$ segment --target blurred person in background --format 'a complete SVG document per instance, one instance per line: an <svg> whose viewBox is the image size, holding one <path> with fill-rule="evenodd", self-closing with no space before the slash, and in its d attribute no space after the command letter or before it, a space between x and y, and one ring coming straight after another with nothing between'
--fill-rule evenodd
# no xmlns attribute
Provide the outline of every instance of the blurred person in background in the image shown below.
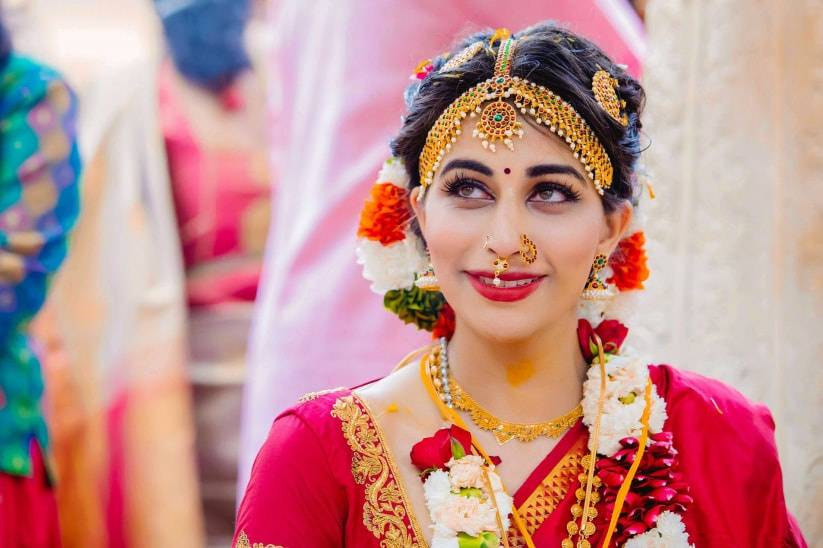
<svg viewBox="0 0 823 548"><path fill-rule="evenodd" d="M248 38L247 29L256 9L262 8L248 0L157 0L156 7L162 21L170 60L161 67L159 82L159 109L185 269L189 322L188 332L189 358L188 370L194 394L198 464L206 527L210 545L227 545L233 531L242 386L245 376L245 350L262 263L262 253L269 224L271 179L269 175L262 74L254 68L253 51L261 45Z"/></svg>
<svg viewBox="0 0 823 548"><path fill-rule="evenodd" d="M49 463L49 439L40 403L44 387L36 345L27 334L30 321L44 303L51 278L65 258L69 232L78 217L80 161L75 134L76 102L72 92L58 73L44 65L13 52L8 32L0 21L0 207L0 546L12 548L26 546L51 547L61 545L52 469Z"/></svg>

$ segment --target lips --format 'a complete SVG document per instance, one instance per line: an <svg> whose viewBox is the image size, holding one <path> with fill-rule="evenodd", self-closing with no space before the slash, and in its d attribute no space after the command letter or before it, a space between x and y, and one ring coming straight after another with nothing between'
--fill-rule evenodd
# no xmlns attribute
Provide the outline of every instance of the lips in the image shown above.
<svg viewBox="0 0 823 548"><path fill-rule="evenodd" d="M492 301L505 302L512 302L525 299L539 287L545 276L533 273L517 272L509 272L499 275L500 285L493 285L494 273L486 271L470 271L466 273L472 286L484 297Z"/></svg>

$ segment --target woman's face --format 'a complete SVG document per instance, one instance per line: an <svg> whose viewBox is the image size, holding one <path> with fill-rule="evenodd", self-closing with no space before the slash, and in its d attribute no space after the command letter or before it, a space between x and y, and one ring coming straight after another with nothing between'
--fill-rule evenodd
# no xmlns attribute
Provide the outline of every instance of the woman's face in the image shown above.
<svg viewBox="0 0 823 548"><path fill-rule="evenodd" d="M544 128L533 125L521 117L525 132L523 139L515 139L513 152L498 143L496 153L483 148L479 139L470 137L475 120L468 118L463 125L462 132L443 161L422 202L416 200L419 187L412 193L412 204L421 227L442 292L455 311L458 323L499 341L514 341L530 337L557 321L574 315L595 256L599 253L611 254L632 217L629 203L608 216L591 180L568 146ZM525 235L536 244L537 259L529 265L521 259L521 235ZM508 258L509 268L501 277L501 287L493 286L494 269L493 262L498 256Z"/></svg>

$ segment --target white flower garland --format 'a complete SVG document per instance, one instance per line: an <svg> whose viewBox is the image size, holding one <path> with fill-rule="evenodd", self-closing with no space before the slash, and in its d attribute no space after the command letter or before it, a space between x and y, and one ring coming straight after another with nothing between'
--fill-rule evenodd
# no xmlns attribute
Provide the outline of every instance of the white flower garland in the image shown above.
<svg viewBox="0 0 823 548"><path fill-rule="evenodd" d="M645 387L649 378L649 371L645 361L636 356L629 348L617 355L606 354L606 373L608 377L606 385L606 397L600 423L600 434L598 442L598 453L607 456L612 455L620 449L620 440L626 437L639 438L642 430L641 417L645 407ZM601 374L596 358L594 363L590 366L583 387L583 422L591 431L597 414ZM651 396L651 409L649 423L649 434L661 433L667 415L664 401L653 388ZM589 450L594 446L594 437L589 438ZM648 439L647 446L652 441Z"/></svg>
<svg viewBox="0 0 823 548"><path fill-rule="evenodd" d="M689 543L688 536L680 515L669 511L664 511L657 517L656 527L633 537L624 544L624 548L694 548L694 545Z"/></svg>
<svg viewBox="0 0 823 548"><path fill-rule="evenodd" d="M492 533L499 539L503 533L498 529L497 514L499 508L504 532L509 526L509 518L513 505L513 498L503 490L502 482L497 474L485 466L483 458L476 455L466 455L458 459L452 458L446 465L449 471L437 470L430 473L423 484L425 500L433 525L434 534L432 539L431 548L459 548L458 534L462 533L474 537L486 533ZM497 509L485 485L484 474L487 474L497 505Z"/></svg>
<svg viewBox="0 0 823 548"><path fill-rule="evenodd" d="M605 401L600 420L600 428L597 453L604 456L611 456L621 449L620 440L626 437L640 438L642 431L641 417L645 408L645 389L650 377L647 362L639 357L625 342L619 354L605 354L605 371L607 376ZM657 517L656 527L632 538L625 544L623 548L693 548L680 515L667 510ZM596 418L601 384L601 372L597 356L589 367L583 387L583 421L591 433ZM653 386L650 399L651 406L648 425L650 434L661 433L667 417L666 403ZM594 447L594 436L589 437L589 451ZM649 437L647 445L652 444Z"/></svg>

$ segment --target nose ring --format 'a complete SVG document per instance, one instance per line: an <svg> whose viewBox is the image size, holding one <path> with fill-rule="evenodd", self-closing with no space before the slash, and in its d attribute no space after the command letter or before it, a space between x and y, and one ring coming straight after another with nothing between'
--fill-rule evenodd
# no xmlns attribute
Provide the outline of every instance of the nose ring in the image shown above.
<svg viewBox="0 0 823 548"><path fill-rule="evenodd" d="M520 239L521 239L520 256L524 263L531 264L535 262L537 258L537 249L535 243L525 234L521 234Z"/></svg>
<svg viewBox="0 0 823 548"><path fill-rule="evenodd" d="M493 261L494 273L494 277L492 282L495 286L499 286L501 283L499 276L507 270L508 270L509 266L508 258L500 257L499 256Z"/></svg>

